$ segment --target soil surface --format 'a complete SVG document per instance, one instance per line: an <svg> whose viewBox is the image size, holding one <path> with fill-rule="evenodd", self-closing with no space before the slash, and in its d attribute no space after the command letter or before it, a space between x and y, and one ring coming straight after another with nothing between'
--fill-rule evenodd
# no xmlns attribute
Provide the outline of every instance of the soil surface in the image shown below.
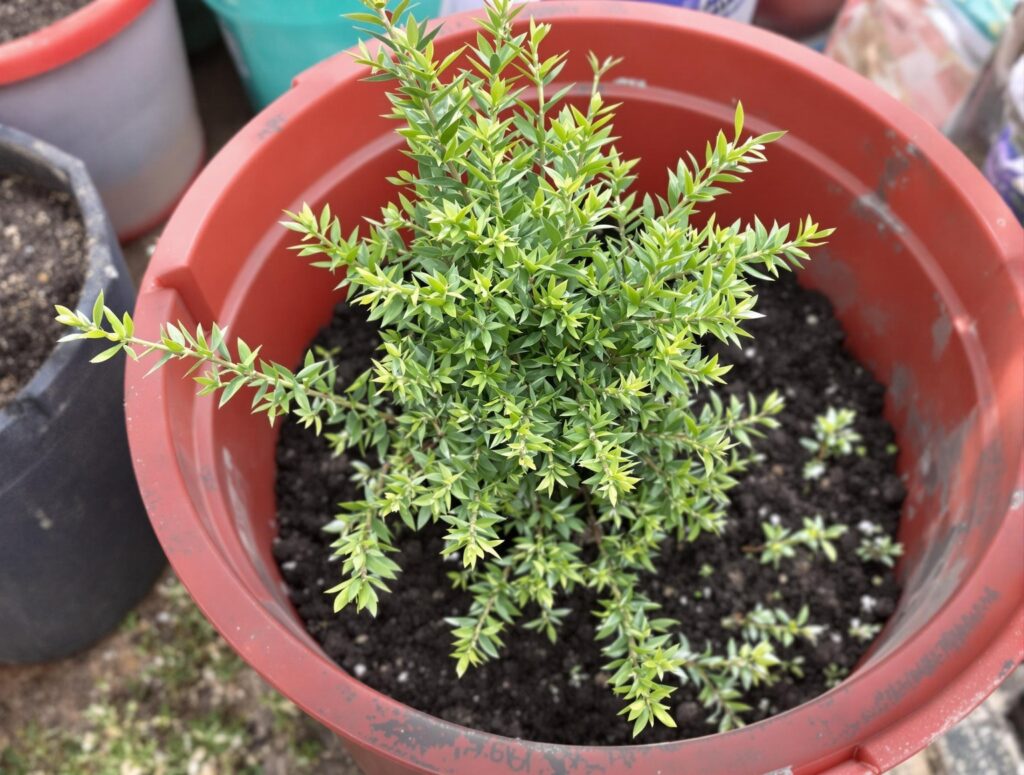
<svg viewBox="0 0 1024 775"><path fill-rule="evenodd" d="M73 199L66 192L54 190L19 176L0 176L0 407L12 400L48 357L61 333L61 326L54 321L54 305L58 303L74 308L78 301L87 266L87 242L85 228Z"/></svg>
<svg viewBox="0 0 1024 775"><path fill-rule="evenodd" d="M8 42L41 29L67 16L88 4L91 0L0 0L0 43Z"/></svg>
<svg viewBox="0 0 1024 775"><path fill-rule="evenodd" d="M742 350L721 347L722 357L733 363L727 391L763 395L776 388L787 396L780 427L757 446L766 459L748 470L731 494L730 523L723 537L705 536L690 544L667 542L646 589L696 649L708 642L718 653L735 633L722 627L722 618L752 610L758 602L794 614L806 603L812 623L828 627L815 645L803 640L778 652L786 659L803 658L805 679L790 679L747 693L749 723L796 706L826 691L826 669L849 672L871 644L848 635L852 622L883 623L893 611L900 591L891 569L861 562L855 554L864 520L895 536L904 489L895 471L892 428L882 417L883 387L844 350L844 334L824 296L801 289L790 275L763 289L758 309L767 316L749 324L755 339ZM322 531L336 503L357 498L347 456L332 457L324 440L287 422L279 439L277 484L279 532L275 553L301 618L328 655L365 683L403 702L453 722L514 737L569 744L623 744L631 741L631 727L617 714L622 704L608 689L603 657L593 639L595 598L585 590L574 593L563 604L573 609L553 646L542 635L511 629L501 658L456 678L445 617L463 614L469 599L449 588L439 529L402 537L397 559L404 570L390 595L383 595L378 619L346 610L335 616L324 590L338 582L338 565L330 561L330 537ZM850 528L840 540L837 563L803 552L774 570L743 548L762 543L761 523L769 519L799 530L803 517L817 515ZM812 436L812 420L831 406L853 408L867 454L847 456L813 484L802 479L802 467L808 456L798 439ZM339 348L340 383L365 369L377 339L359 312L343 306L316 342ZM660 727L646 730L635 742L658 742L714 733L689 686L673 695L678 731Z"/></svg>

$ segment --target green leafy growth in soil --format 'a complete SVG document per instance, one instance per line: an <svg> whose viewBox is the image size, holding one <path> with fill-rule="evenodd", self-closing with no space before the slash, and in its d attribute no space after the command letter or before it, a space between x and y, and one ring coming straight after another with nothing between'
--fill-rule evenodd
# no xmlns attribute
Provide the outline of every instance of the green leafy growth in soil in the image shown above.
<svg viewBox="0 0 1024 775"><path fill-rule="evenodd" d="M755 445L761 455L730 494L727 526L721 536L705 535L691 543L667 540L655 559L656 574L644 574L642 582L694 649L725 653L729 640L772 638L778 657L797 669L745 693L741 721L752 722L800 705L843 681L871 644L856 633L878 630L894 610L899 593L890 552L859 556L861 544L895 537L904 490L897 470L892 428L883 416L884 389L844 348L844 333L825 297L800 288L791 275L759 289L759 308L766 316L749 324L756 338L742 347L713 346L725 362L733 364L727 393L782 391L789 402L779 424ZM405 570L375 618L348 610L337 616L323 590L336 571L328 553L333 536L325 531L333 504L353 498L357 485L351 478L358 456L333 454L330 444L289 419L283 426L277 452L278 539L273 548L296 607L310 634L351 674L389 696L446 720L502 735L563 744L626 744L631 731L607 689L608 673L593 637L593 594L577 592L564 603L572 610L555 645L541 633L512 631L503 657L457 679L451 664L444 620L468 605L468 595L447 586L452 563L441 560L442 531L403 534L396 559ZM359 310L343 304L314 345L333 353L340 387L362 373L378 344L377 333ZM803 466L814 455L801 440L811 437L830 406L852 409L863 450L831 459L820 478L805 480ZM843 529L833 540L836 562L801 545L775 566L760 561L764 524L801 534L806 516ZM673 698L676 729L648 729L639 740L660 742L715 733L717 724L708 723L700 689L688 681Z"/></svg>

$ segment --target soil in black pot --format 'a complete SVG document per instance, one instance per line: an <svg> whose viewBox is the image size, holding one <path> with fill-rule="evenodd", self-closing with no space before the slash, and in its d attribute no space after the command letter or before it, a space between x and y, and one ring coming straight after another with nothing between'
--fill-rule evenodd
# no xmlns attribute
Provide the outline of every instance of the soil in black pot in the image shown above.
<svg viewBox="0 0 1024 775"><path fill-rule="evenodd" d="M0 43L8 42L41 29L87 5L92 0L0 0Z"/></svg>
<svg viewBox="0 0 1024 775"><path fill-rule="evenodd" d="M720 654L734 632L724 628L721 620L761 604L794 614L807 604L811 622L827 627L815 644L803 641L778 651L785 660L803 659L804 679L791 678L747 693L749 723L794 707L828 690L828 679L851 670L871 643L849 635L852 624L882 624L896 607L899 589L891 569L861 562L854 553L869 522L894 537L905 489L895 471L892 428L882 416L883 388L844 348L844 333L824 296L801 289L791 275L761 289L758 310L766 316L748 325L755 338L742 349L714 346L733 367L726 391L763 395L776 388L788 399L780 427L757 445L765 460L753 466L730 493L729 526L722 537L703 536L692 544L665 543L656 575L645 579L644 587L696 649L708 643ZM617 714L622 705L606 685L605 660L594 641L594 596L581 590L559 604L573 609L554 646L542 635L511 628L501 658L456 678L446 617L462 614L470 603L466 595L452 591L445 573L454 567L440 558L442 530L432 529L402 538L397 560L405 572L382 599L378 618L346 610L336 615L324 590L340 581L338 565L330 560L330 536L322 531L336 503L358 498L347 456L332 457L325 442L290 422L283 427L277 454L278 537L274 550L300 616L327 654L352 674L391 697L439 717L482 730L532 740L572 744L624 744L632 741L630 724ZM773 570L749 550L763 541L761 523L770 520L799 530L803 518L816 515L850 528L840 540L838 562L802 553ZM810 484L801 474L808 456L798 439L812 436L813 419L831 406L855 409L865 451L829 465L826 476ZM378 339L358 311L342 306L317 341L323 346L340 348L341 383L364 370ZM651 743L714 733L692 687L684 686L671 698L679 729L649 728L634 742Z"/></svg>
<svg viewBox="0 0 1024 775"><path fill-rule="evenodd" d="M61 326L54 321L54 304L74 307L80 294L87 266L87 242L85 228L74 200L65 192L49 188L20 176L0 176L0 407L11 401L45 361L62 333Z"/></svg>

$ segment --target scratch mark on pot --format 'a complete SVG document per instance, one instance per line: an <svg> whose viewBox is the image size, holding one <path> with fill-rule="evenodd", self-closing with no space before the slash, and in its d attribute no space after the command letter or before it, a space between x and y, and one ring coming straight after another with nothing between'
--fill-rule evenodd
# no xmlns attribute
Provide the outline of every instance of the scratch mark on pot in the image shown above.
<svg viewBox="0 0 1024 775"><path fill-rule="evenodd" d="M257 136L260 140L264 140L280 132L283 128L286 122L286 117L282 114L276 114L269 117L259 131Z"/></svg>
<svg viewBox="0 0 1024 775"><path fill-rule="evenodd" d="M764 773L764 775L793 775L793 771L790 766L786 766L786 767L773 770L769 772Z"/></svg>
<svg viewBox="0 0 1024 775"><path fill-rule="evenodd" d="M853 201L853 210L855 214L866 220L874 220L879 233L891 232L895 234L902 234L906 230L899 218L894 215L886 200L876 192L862 194Z"/></svg>
<svg viewBox="0 0 1024 775"><path fill-rule="evenodd" d="M890 154L885 160L882 171L874 191L860 195L851 203L854 214L866 220L873 220L879 233L890 232L894 234L901 234L907 231L902 221L890 208L890 195L893 190L906 184L909 178L906 174L910 164L910 158L920 158L920 152L913 143L908 143L901 148L893 147ZM896 252L903 248L899 242L892 246Z"/></svg>
<svg viewBox="0 0 1024 775"><path fill-rule="evenodd" d="M931 327L932 347L932 357L935 362L939 360L948 344L953 329L953 325L946 308L937 292L934 296L937 303L939 312Z"/></svg>
<svg viewBox="0 0 1024 775"><path fill-rule="evenodd" d="M616 85L641 89L645 89L649 86L647 80L642 78L626 77L617 77L612 82Z"/></svg>
<svg viewBox="0 0 1024 775"><path fill-rule="evenodd" d="M1010 510L1016 510L1024 506L1024 489L1018 489L1012 492L1009 506Z"/></svg>
<svg viewBox="0 0 1024 775"><path fill-rule="evenodd" d="M922 656L908 672L875 694L873 706L862 712L859 721L848 725L847 736L854 737L859 728L868 724L900 703L907 695L938 670L950 656L961 650L970 634L975 632L989 610L1000 597L999 593L987 586L968 612L962 615L957 622L940 636L936 645L932 650Z"/></svg>
<svg viewBox="0 0 1024 775"><path fill-rule="evenodd" d="M900 409L906 407L913 401L915 381L911 370L904 363L897 363L893 366L888 388L888 393L895 408Z"/></svg>
<svg viewBox="0 0 1024 775"><path fill-rule="evenodd" d="M901 185L905 184L907 179L904 175L909 167L909 160L898 150L894 149L893 154L886 159L877 189L878 197L887 201L889 191Z"/></svg>
<svg viewBox="0 0 1024 775"><path fill-rule="evenodd" d="M878 336L883 336L888 328L889 316L887 312L877 305L866 305L862 311L862 317L866 325Z"/></svg>

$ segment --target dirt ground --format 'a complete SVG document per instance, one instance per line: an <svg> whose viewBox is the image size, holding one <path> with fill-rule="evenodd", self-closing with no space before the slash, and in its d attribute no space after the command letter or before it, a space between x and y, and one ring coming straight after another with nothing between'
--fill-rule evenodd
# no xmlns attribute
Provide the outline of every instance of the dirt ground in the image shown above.
<svg viewBox="0 0 1024 775"><path fill-rule="evenodd" d="M115 633L85 654L53 664L29 667L0 667L0 774L9 775L297 775L328 772L349 775L358 773L338 739L264 683L211 628L170 570L152 592Z"/></svg>

